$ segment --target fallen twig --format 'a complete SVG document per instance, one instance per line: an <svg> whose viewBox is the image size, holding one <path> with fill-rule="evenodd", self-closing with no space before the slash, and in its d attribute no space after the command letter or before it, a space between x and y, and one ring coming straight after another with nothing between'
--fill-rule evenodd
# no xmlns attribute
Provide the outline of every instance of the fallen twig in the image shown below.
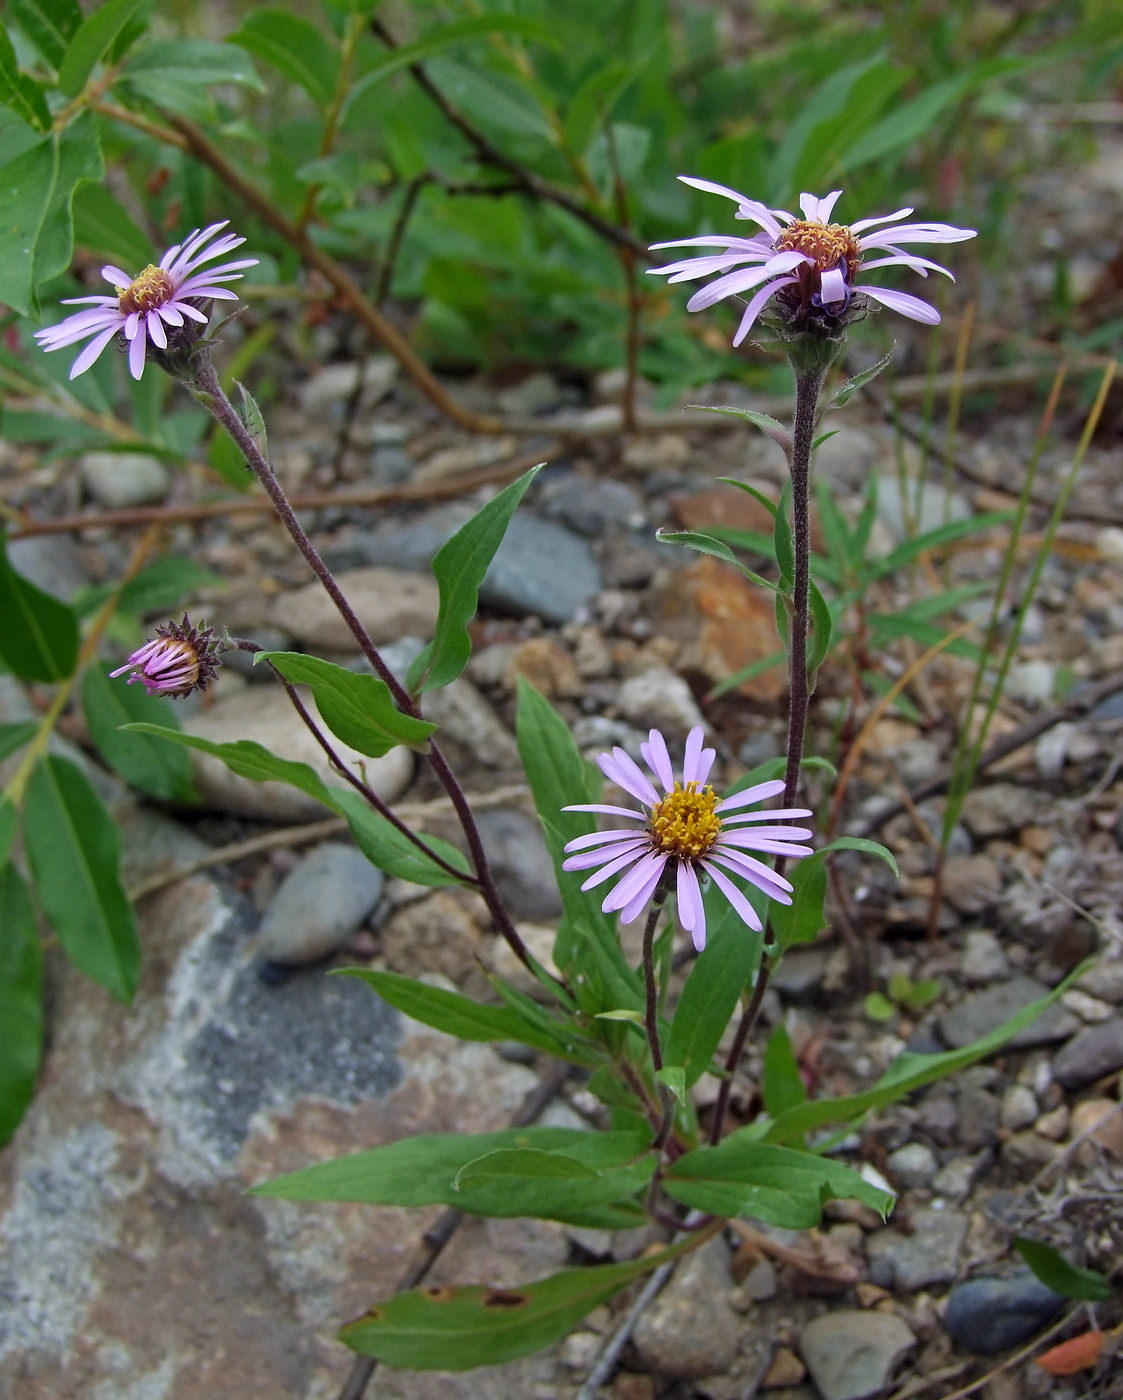
<svg viewBox="0 0 1123 1400"><path fill-rule="evenodd" d="M596 1400L597 1391L610 1379L622 1352L644 1312L668 1281L677 1261L671 1261L660 1266L651 1276L623 1320L602 1351L593 1369L575 1396L573 1400Z"/></svg>

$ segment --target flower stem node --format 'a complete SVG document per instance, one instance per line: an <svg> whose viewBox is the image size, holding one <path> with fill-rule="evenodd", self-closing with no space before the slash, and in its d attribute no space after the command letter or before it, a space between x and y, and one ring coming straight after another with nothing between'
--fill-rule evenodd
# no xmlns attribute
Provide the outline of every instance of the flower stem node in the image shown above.
<svg viewBox="0 0 1123 1400"><path fill-rule="evenodd" d="M597 832L575 838L566 845L565 871L594 870L581 887L587 891L615 876L621 877L602 902L604 912L619 910L622 923L633 923L658 891L675 888L679 920L700 950L706 943L706 917L699 876L708 877L750 929L761 931L762 920L732 876L748 882L769 899L790 905L792 885L752 852L794 858L812 853L811 847L796 843L812 837L808 828L770 824L813 815L809 810L792 808L748 812L747 808L784 790L784 780L764 782L722 799L707 782L716 751L703 747L703 729L695 726L688 735L680 778L676 778L664 736L654 728L640 751L659 788L621 747L596 757L604 775L642 805L642 810L597 803L573 806L564 810L600 813L641 823L638 827Z"/></svg>
<svg viewBox="0 0 1123 1400"><path fill-rule="evenodd" d="M149 695L161 695L173 698L182 698L195 690L204 691L215 677L219 666L218 653L223 647L214 638L213 629L193 626L185 613L181 624L171 622L157 627L155 637L131 655L124 665L109 673L112 679L131 671L128 684L141 682Z"/></svg>

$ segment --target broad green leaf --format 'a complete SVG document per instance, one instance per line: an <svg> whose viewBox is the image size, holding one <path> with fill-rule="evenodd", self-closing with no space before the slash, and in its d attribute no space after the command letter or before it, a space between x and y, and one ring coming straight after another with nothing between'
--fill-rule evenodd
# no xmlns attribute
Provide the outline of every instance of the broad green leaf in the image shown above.
<svg viewBox="0 0 1123 1400"><path fill-rule="evenodd" d="M812 942L826 925L824 906L827 884L826 851L819 851L800 860L788 874L793 887L791 905L771 903L772 926L779 950L783 952L795 944Z"/></svg>
<svg viewBox="0 0 1123 1400"><path fill-rule="evenodd" d="M208 465L229 485L242 492L252 489L255 479L247 465L244 454L226 430L217 423L209 438L207 457Z"/></svg>
<svg viewBox="0 0 1123 1400"><path fill-rule="evenodd" d="M0 169L0 204L5 212L0 228L0 300L27 317L37 313L37 287L66 271L71 260L73 243L72 200L79 183L101 178L103 169L100 147L90 113L80 114L62 131L28 149Z"/></svg>
<svg viewBox="0 0 1123 1400"><path fill-rule="evenodd" d="M134 916L121 884L119 871L120 839L116 826L81 770L68 760L50 755L36 766L26 789L23 832L38 899L72 962L124 1002L130 1000L139 981L140 951Z"/></svg>
<svg viewBox="0 0 1123 1400"><path fill-rule="evenodd" d="M408 682L410 691L415 694L447 685L461 674L471 654L471 642L466 625L477 612L479 589L515 511L540 469L536 466L499 493L457 531L438 551L433 561L432 570L439 586L440 606L434 638L410 667Z"/></svg>
<svg viewBox="0 0 1123 1400"><path fill-rule="evenodd" d="M809 640L807 665L809 682L813 688L818 671L828 654L832 636L833 622L830 608L816 584L812 578L809 582L809 609L811 628Z"/></svg>
<svg viewBox="0 0 1123 1400"><path fill-rule="evenodd" d="M83 20L82 12L76 0L7 0L7 9L24 34L33 42L45 60L57 71L70 42Z"/></svg>
<svg viewBox="0 0 1123 1400"><path fill-rule="evenodd" d="M78 27L69 44L59 69L59 88L66 97L74 98L81 92L94 68L139 7L141 0L107 0Z"/></svg>
<svg viewBox="0 0 1123 1400"><path fill-rule="evenodd" d="M342 1330L339 1338L358 1353L375 1357L388 1365L420 1370L461 1370L506 1362L542 1349L561 1339L586 1315L632 1281L698 1244L696 1239L631 1262L570 1269L548 1278L514 1288L429 1286L394 1295Z"/></svg>
<svg viewBox="0 0 1123 1400"><path fill-rule="evenodd" d="M241 27L229 40L262 59L304 89L319 107L326 108L334 98L339 74L339 55L320 29L303 17L271 9L253 9Z"/></svg>
<svg viewBox="0 0 1123 1400"><path fill-rule="evenodd" d="M457 1206L479 1215L502 1218L532 1215L542 1218L569 1219L590 1207L607 1205L632 1195L646 1184L656 1164L645 1137L634 1133L597 1133L576 1129L535 1126L476 1135L417 1135L385 1146L319 1164L255 1187L255 1194L291 1200L346 1201L405 1206L440 1204ZM510 1173L501 1180L456 1189L453 1183L464 1168L495 1152L526 1149L563 1153L594 1173L594 1177L539 1178L529 1174L522 1182Z"/></svg>
<svg viewBox="0 0 1123 1400"><path fill-rule="evenodd" d="M0 1025L4 1026L0 1042L0 1148L11 1139L33 1096L38 1075L43 1040L42 973L41 951L36 921L26 886L13 865L9 861L0 865Z"/></svg>
<svg viewBox="0 0 1123 1400"><path fill-rule="evenodd" d="M106 764L138 790L167 801L189 802L194 799L190 778L190 759L185 749L167 744L148 735L121 728L133 723L145 721L178 730L178 721L170 702L158 696L148 694L141 685L128 684L123 677L112 681L98 664L87 667L82 684L83 710L93 743Z"/></svg>
<svg viewBox="0 0 1123 1400"><path fill-rule="evenodd" d="M849 171L862 164L905 149L920 139L931 129L942 112L961 97L976 79L975 72L963 74L935 84L908 102L894 105L890 114L867 129L846 151L841 163Z"/></svg>
<svg viewBox="0 0 1123 1400"><path fill-rule="evenodd" d="M76 665L79 641L77 620L73 610L16 573L8 562L2 534L0 530L0 646L0 657L13 672L22 679L49 683L59 681L70 675Z"/></svg>
<svg viewBox="0 0 1123 1400"><path fill-rule="evenodd" d="M508 1180L513 1182L538 1179L596 1181L599 1173L574 1157L555 1151L546 1151L540 1148L517 1147L495 1150L468 1163L458 1171L452 1183L452 1190L460 1192L476 1186L501 1184Z"/></svg>
<svg viewBox="0 0 1123 1400"><path fill-rule="evenodd" d="M777 1023L766 1044L761 1089L766 1111L772 1118L807 1099L806 1089L787 1028L782 1021Z"/></svg>
<svg viewBox="0 0 1123 1400"><path fill-rule="evenodd" d="M38 726L34 720L26 720L0 725L0 762L28 742L36 733Z"/></svg>
<svg viewBox="0 0 1123 1400"><path fill-rule="evenodd" d="M355 673L334 663L296 652L263 652L254 657L255 664L267 658L285 678L294 684L307 684L311 687L320 715L330 730L353 749L370 757L380 757L399 744L424 752L436 725L404 714L396 707L386 682L372 675Z"/></svg>
<svg viewBox="0 0 1123 1400"><path fill-rule="evenodd" d="M80 617L92 616L109 598L116 596L116 611L143 619L157 614L164 617L177 610L184 600L201 588L222 588L224 579L184 556L162 555L140 571L122 587L113 582L86 588L76 597L74 606Z"/></svg>
<svg viewBox="0 0 1123 1400"><path fill-rule="evenodd" d="M893 854L883 844L866 838L845 836L836 838L822 850L824 854L837 851L849 850L877 857L889 865L895 875L900 876L899 868Z"/></svg>
<svg viewBox="0 0 1123 1400"><path fill-rule="evenodd" d="M1014 1239L1015 1248L1038 1279L1056 1293L1067 1298L1092 1302L1107 1302L1115 1296L1115 1290L1109 1280L1099 1272L1071 1263L1053 1246L1045 1242L1024 1237Z"/></svg>
<svg viewBox="0 0 1123 1400"><path fill-rule="evenodd" d="M371 808L356 791L332 788L324 799L348 821L352 837L368 860L383 871L418 884L435 887L457 884L459 880L430 858L391 823ZM465 875L471 874L469 864L461 852L439 837L425 834L422 838L428 848Z"/></svg>
<svg viewBox="0 0 1123 1400"><path fill-rule="evenodd" d="M258 76L248 53L233 42L219 43L201 39L180 39L146 45L131 56L122 71L122 78L126 78L137 91L159 104L161 88L168 84L198 86L220 83L235 83L264 92L264 85Z"/></svg>
<svg viewBox="0 0 1123 1400"><path fill-rule="evenodd" d="M35 79L20 70L18 60L6 30L0 25L0 102L18 114L24 121L37 130L46 131L50 127L51 119L42 87Z"/></svg>
<svg viewBox="0 0 1123 1400"><path fill-rule="evenodd" d="M507 34L530 39L551 47L557 47L558 38L550 27L534 19L514 14L491 13L472 17L429 32L426 36L410 44L402 45L378 58L351 87L344 108L344 113L374 84L408 66L422 62L464 42L494 34Z"/></svg>
<svg viewBox="0 0 1123 1400"><path fill-rule="evenodd" d="M686 1092L685 1073L681 1066L670 1065L658 1070L655 1075L656 1080L670 1090L677 1102L681 1105L686 1105Z"/></svg>
<svg viewBox="0 0 1123 1400"><path fill-rule="evenodd" d="M776 585L744 566L735 556L729 546L722 541L705 533L692 531L672 532L657 530L657 537L660 542L678 544L718 558L733 565L752 582L772 592L778 591Z"/></svg>
<svg viewBox="0 0 1123 1400"><path fill-rule="evenodd" d="M829 1158L772 1143L755 1141L743 1130L730 1134L717 1147L701 1147L679 1158L665 1170L663 1185L668 1194L682 1203L719 1216L748 1216L789 1229L808 1229L820 1224L823 1203L832 1198L859 1200L885 1216L892 1204L892 1196L869 1185L853 1170Z"/></svg>
<svg viewBox="0 0 1123 1400"><path fill-rule="evenodd" d="M559 1057L586 1064L599 1062L590 1054L573 1054L570 1047L574 1038L566 1034L567 1028L559 1025L559 1035L565 1037L566 1043L546 1033L511 1006L492 1006L476 1002L460 994L391 972L356 968L340 970L340 974L355 977L371 986L383 999L398 1010L416 1020L464 1040L489 1042L516 1041Z"/></svg>
<svg viewBox="0 0 1123 1400"><path fill-rule="evenodd" d="M77 244L100 257L111 259L125 268L141 269L154 261L154 249L148 237L104 184L93 182L81 185L74 196L74 237Z"/></svg>
<svg viewBox="0 0 1123 1400"><path fill-rule="evenodd" d="M903 1053L894 1061L878 1083L870 1089L846 1096L805 1102L783 1112L769 1126L766 1135L768 1141L788 1141L825 1124L848 1122L871 1110L878 1110L931 1083L964 1069L991 1054L1032 1023L1088 968L1082 964L1045 996L1025 1007L990 1034L962 1049L935 1054Z"/></svg>
<svg viewBox="0 0 1123 1400"><path fill-rule="evenodd" d="M513 68L506 73L467 64L442 56L434 59L428 66L428 73L452 105L471 118L517 139L533 139L539 143L556 143L556 133L549 116L529 84L519 81Z"/></svg>
<svg viewBox="0 0 1123 1400"><path fill-rule="evenodd" d="M761 935L748 928L723 898L719 912L715 913L716 897L707 897L708 936L706 945L692 967L675 1010L666 1047L666 1057L669 1064L681 1066L685 1073L685 1083L689 1088L708 1069L722 1037L759 960Z"/></svg>
<svg viewBox="0 0 1123 1400"><path fill-rule="evenodd" d="M19 811L12 802L0 794L0 868L9 859L19 825Z"/></svg>
<svg viewBox="0 0 1123 1400"><path fill-rule="evenodd" d="M856 392L883 372L892 363L895 347L893 347L873 365L847 379L836 391L826 406L828 408L842 408Z"/></svg>

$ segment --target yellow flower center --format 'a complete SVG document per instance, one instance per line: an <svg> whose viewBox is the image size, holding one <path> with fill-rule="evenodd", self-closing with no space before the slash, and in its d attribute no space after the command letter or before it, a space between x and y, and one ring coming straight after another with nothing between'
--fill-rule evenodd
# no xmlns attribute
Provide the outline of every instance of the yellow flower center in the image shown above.
<svg viewBox="0 0 1123 1400"><path fill-rule="evenodd" d="M858 241L847 226L836 224L825 225L817 221L796 220L783 231L774 245L777 251L797 251L813 259L820 272L829 270L841 262L846 262L850 277L856 272L860 261L860 252Z"/></svg>
<svg viewBox="0 0 1123 1400"><path fill-rule="evenodd" d="M652 809L651 832L656 847L660 850L682 858L695 859L707 853L717 840L722 828L721 821L715 810L719 799L713 788L707 785L700 789L695 781L684 786L680 783Z"/></svg>
<svg viewBox="0 0 1123 1400"><path fill-rule="evenodd" d="M118 288L119 309L123 314L144 313L150 312L167 303L171 298L174 291L174 285L167 271L150 264L133 281L127 288Z"/></svg>

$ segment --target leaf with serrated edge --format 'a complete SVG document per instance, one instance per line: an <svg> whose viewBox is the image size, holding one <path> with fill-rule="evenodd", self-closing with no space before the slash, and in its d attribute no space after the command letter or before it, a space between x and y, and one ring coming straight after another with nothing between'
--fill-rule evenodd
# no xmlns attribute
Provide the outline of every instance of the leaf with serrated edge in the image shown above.
<svg viewBox="0 0 1123 1400"><path fill-rule="evenodd" d="M842 384L829 401L826 408L842 408L856 392L883 372L892 362L896 347L894 346L872 366L852 376Z"/></svg>

